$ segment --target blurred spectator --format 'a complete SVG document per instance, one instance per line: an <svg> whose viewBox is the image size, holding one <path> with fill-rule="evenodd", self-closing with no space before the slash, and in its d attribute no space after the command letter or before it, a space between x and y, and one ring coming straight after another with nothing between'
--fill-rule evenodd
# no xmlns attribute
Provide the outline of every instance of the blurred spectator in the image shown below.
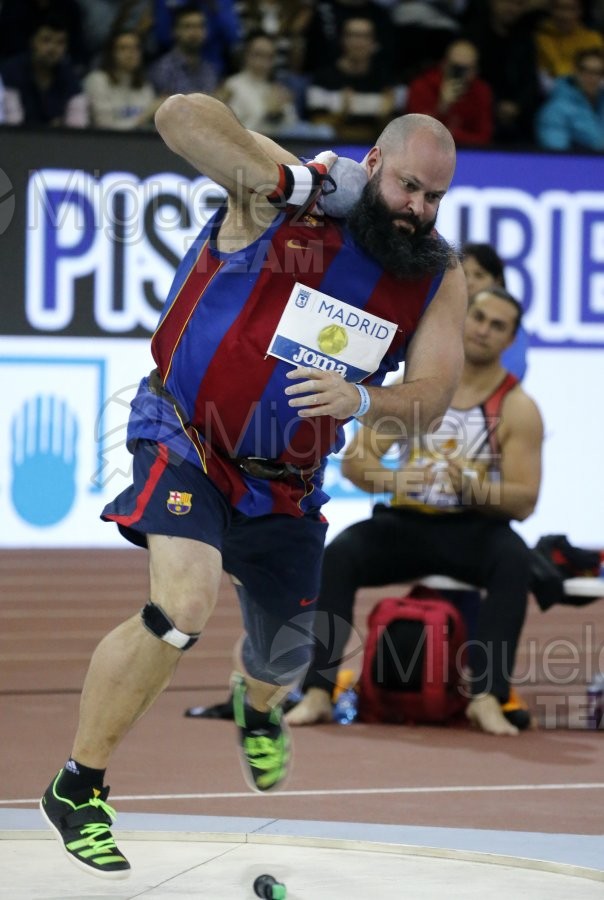
<svg viewBox="0 0 604 900"><path fill-rule="evenodd" d="M46 125L50 126L85 127L88 123L87 99L71 64L67 59L68 31L62 19L50 17L38 25L31 38L29 51L5 61L0 69L0 74L5 85L6 101L12 105L13 111L11 124L34 126Z"/></svg>
<svg viewBox="0 0 604 900"><path fill-rule="evenodd" d="M89 101L92 127L121 130L131 130L150 126L155 112L162 98L157 98L151 84L146 79L142 58L142 50L140 37L136 32L122 31L111 35L105 47L99 69L91 71L84 81L84 88Z"/></svg>
<svg viewBox="0 0 604 900"><path fill-rule="evenodd" d="M531 143L533 139L534 116L541 99L534 33L538 19L539 13L526 14L527 0L482 0L475 7L467 22L464 33L480 50L480 76L490 84L494 97L495 141L519 144Z"/></svg>
<svg viewBox="0 0 604 900"><path fill-rule="evenodd" d="M30 45L30 39L41 23L52 17L61 17L68 36L68 55L72 63L80 68L85 68L88 63L89 56L84 38L81 8L76 0L0 0L0 58L6 58L26 53Z"/></svg>
<svg viewBox="0 0 604 900"><path fill-rule="evenodd" d="M406 112L428 114L441 121L451 132L457 144L483 146L490 144L493 132L493 98L489 85L477 76L478 58L477 48L470 42L462 39L453 42L449 47L441 64L416 77L409 86Z"/></svg>
<svg viewBox="0 0 604 900"><path fill-rule="evenodd" d="M249 0L240 4L240 15L246 35L261 31L274 39L276 51L274 70L277 79L288 87L293 96L298 116L303 117L305 113L304 101L306 89L309 82L308 76L303 72L305 59L306 33L313 14L314 0Z"/></svg>
<svg viewBox="0 0 604 900"><path fill-rule="evenodd" d="M397 74L402 81L408 82L419 74L432 67L441 61L447 47L457 35L460 29L459 16L465 8L466 4L465 0L395 0L388 3L394 28L393 32L396 55Z"/></svg>
<svg viewBox="0 0 604 900"><path fill-rule="evenodd" d="M206 18L196 5L191 4L177 9L174 15L174 26L173 31L174 47L160 58L151 68L150 77L157 94L191 93L196 92L213 93L218 85L218 77L216 69L202 56L202 49L207 35Z"/></svg>
<svg viewBox="0 0 604 900"><path fill-rule="evenodd" d="M313 4L313 13L306 31L306 42L304 70L312 75L336 59L341 51L341 42L344 23L351 18L369 19L373 23L375 35L386 66L393 67L392 49L392 24L389 11L385 8L372 0L316 0Z"/></svg>
<svg viewBox="0 0 604 900"><path fill-rule="evenodd" d="M240 4L241 8L240 15L247 36L260 30L274 38L276 45L276 68L299 72L303 69L306 41L305 36L313 15L314 0L249 0Z"/></svg>
<svg viewBox="0 0 604 900"><path fill-rule="evenodd" d="M604 39L600 33L584 25L582 19L582 8L579 0L551 0L550 15L541 22L536 33L536 39L539 67L545 87L549 91L553 85L553 79L573 73L576 54L581 50L600 48L604 47Z"/></svg>
<svg viewBox="0 0 604 900"><path fill-rule="evenodd" d="M306 96L308 118L314 123L327 123L333 127L338 137L345 141L372 142L383 127L387 119L393 114L395 94L390 77L376 58L379 50L372 20L363 18L350 18L344 22L342 38L342 52L335 63L315 73Z"/></svg>
<svg viewBox="0 0 604 900"><path fill-rule="evenodd" d="M204 60L210 63L219 78L233 70L233 62L244 36L242 27L235 0L161 0L147 0L147 14L149 26L148 41L152 55L162 54L172 48L174 24L179 11L187 6L203 13L205 18L206 34L202 50Z"/></svg>
<svg viewBox="0 0 604 900"><path fill-rule="evenodd" d="M276 56L276 47L273 39L263 32L249 34L244 46L242 70L227 78L217 92L217 96L227 104L246 128L266 134L276 134L281 130L296 123L298 119L292 96L285 86L274 80L273 73Z"/></svg>
<svg viewBox="0 0 604 900"><path fill-rule="evenodd" d="M604 151L604 54L599 49L581 51L577 54L574 74L556 79L549 98L539 110L536 121L536 133L539 146L551 150L583 150Z"/></svg>
<svg viewBox="0 0 604 900"><path fill-rule="evenodd" d="M131 30L144 33L144 26L143 22L148 4L148 0L78 0L81 10L84 36L91 67L97 67L100 62L100 56L111 34L118 31Z"/></svg>

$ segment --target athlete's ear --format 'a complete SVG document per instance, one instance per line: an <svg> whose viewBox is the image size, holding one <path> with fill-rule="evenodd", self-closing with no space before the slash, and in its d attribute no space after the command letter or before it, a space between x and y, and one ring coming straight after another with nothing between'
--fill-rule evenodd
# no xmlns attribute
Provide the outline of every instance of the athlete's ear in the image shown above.
<svg viewBox="0 0 604 900"><path fill-rule="evenodd" d="M382 162L382 154L380 148L376 146L374 146L365 157L362 163L368 174L370 179L381 166Z"/></svg>

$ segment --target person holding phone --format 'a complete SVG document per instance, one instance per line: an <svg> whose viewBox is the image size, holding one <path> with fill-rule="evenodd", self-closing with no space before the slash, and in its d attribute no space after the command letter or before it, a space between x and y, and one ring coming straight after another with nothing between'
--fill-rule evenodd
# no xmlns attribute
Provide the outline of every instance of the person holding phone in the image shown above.
<svg viewBox="0 0 604 900"><path fill-rule="evenodd" d="M458 145L485 146L491 143L494 125L492 92L488 84L477 76L478 50L474 44L464 39L459 39L450 44L441 63L418 76L410 83L406 109L407 113L420 113L429 114L443 123L451 132Z"/></svg>

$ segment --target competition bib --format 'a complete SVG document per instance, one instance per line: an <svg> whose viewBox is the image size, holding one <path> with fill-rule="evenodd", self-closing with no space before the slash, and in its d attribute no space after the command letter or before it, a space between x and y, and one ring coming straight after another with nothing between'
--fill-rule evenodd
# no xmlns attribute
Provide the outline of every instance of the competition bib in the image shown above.
<svg viewBox="0 0 604 900"><path fill-rule="evenodd" d="M397 331L397 325L352 306L321 292L296 283L286 305L267 352L271 355L298 366L309 366L328 371L335 371L351 382L360 381L377 370Z"/></svg>

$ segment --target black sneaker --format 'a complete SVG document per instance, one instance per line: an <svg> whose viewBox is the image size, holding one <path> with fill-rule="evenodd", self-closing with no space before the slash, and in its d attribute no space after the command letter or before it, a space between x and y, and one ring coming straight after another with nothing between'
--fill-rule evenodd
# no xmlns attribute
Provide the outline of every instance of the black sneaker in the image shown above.
<svg viewBox="0 0 604 900"><path fill-rule="evenodd" d="M129 877L131 865L120 852L110 831L110 826L116 818L115 810L105 802L109 793L109 787L105 787L100 791L96 789L81 791L70 798L62 797L57 790L62 770L47 789L40 802L40 809L60 840L67 855L77 866L94 875L108 879L123 879Z"/></svg>
<svg viewBox="0 0 604 900"><path fill-rule="evenodd" d="M245 704L246 686L243 676L236 674L232 678L234 719L239 729L241 748L242 768L247 782L252 789L262 793L274 790L281 786L289 773L291 758L291 746L289 730L283 719L283 709L278 705L268 713L262 713L253 709Z"/></svg>

